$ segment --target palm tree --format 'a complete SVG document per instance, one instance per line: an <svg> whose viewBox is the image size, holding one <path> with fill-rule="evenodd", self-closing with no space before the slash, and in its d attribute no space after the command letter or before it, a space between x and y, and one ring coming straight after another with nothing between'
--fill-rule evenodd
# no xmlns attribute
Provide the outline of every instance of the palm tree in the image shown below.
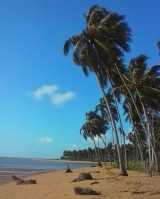
<svg viewBox="0 0 160 199"><path fill-rule="evenodd" d="M127 137L127 138L131 138L129 139L133 144L133 137L130 135L135 135L135 138L138 144L139 152L140 150L140 155L142 163L142 165L144 160L142 152L142 147L141 143L143 144L145 143L141 141L145 141L144 140L146 141L146 137L144 129L140 122L140 119L131 100L128 98L124 100L123 105L124 110L124 114L127 114L126 119L126 121L130 121L130 122L132 126L132 132L134 133L129 133ZM138 109L142 111L142 108L141 108L136 96L136 104L138 107ZM137 130L140 134L141 135L137 135Z"/></svg>
<svg viewBox="0 0 160 199"><path fill-rule="evenodd" d="M112 126L110 117L108 109L104 98L100 98L100 102L95 108L95 112L97 112L95 113L100 112L101 116L105 121L106 119L107 124L111 124L111 126ZM111 93L111 89L108 89L107 93L105 94L107 99L108 99L109 105L111 109L114 120L115 123L116 121L117 123L118 119L116 108L114 104L115 102L113 98L113 94ZM103 138L102 140L105 146L105 154L107 149L106 145L106 143ZM109 153L108 152L109 156L110 162L112 165L112 160Z"/></svg>
<svg viewBox="0 0 160 199"><path fill-rule="evenodd" d="M88 136L89 137L93 140L95 146L95 150L98 162L98 165L101 165L100 157L97 150L96 151L96 146L94 138L97 137L95 136L101 137L101 134L105 134L108 128L108 127L105 120L103 120L103 118L94 112L90 111L89 113L86 113L86 120L85 124L81 127L80 132L87 141Z"/></svg>
<svg viewBox="0 0 160 199"><path fill-rule="evenodd" d="M87 150L88 154L88 159L91 160L92 160L92 150L89 146Z"/></svg>
<svg viewBox="0 0 160 199"><path fill-rule="evenodd" d="M131 98L137 113L142 123L146 133L148 135L149 147L152 146L152 150L153 150L156 161L156 170L158 170L158 164L156 154L154 149L153 142L151 137L149 124L146 110L149 108L157 112L158 111L160 110L159 102L160 98L160 80L159 75L160 77L159 69L160 71L160 65L156 65L148 69L147 68L146 60L149 58L145 55L141 55L131 60L127 70L125 74L121 75L122 80L124 84L121 85L121 88L125 94L127 89L129 96ZM135 102L135 99L137 99L141 106L142 112L139 110ZM151 169L151 153L149 148L150 167ZM146 127L145 122L147 123L148 127ZM151 177L151 172L150 175Z"/></svg>
<svg viewBox="0 0 160 199"><path fill-rule="evenodd" d="M114 122L111 109L110 109L108 101L105 95L104 87L107 85L106 66L108 70L111 68L109 64L107 67L106 63L114 62L118 62L121 57L124 56L124 52L130 52L129 44L128 44L131 40L131 31L127 24L124 21L124 15L120 15L114 12L108 12L105 8L96 6L98 5L93 5L88 11L85 17L87 24L86 28L79 34L75 35L71 37L65 41L63 50L65 55L67 55L69 51L72 46L74 47L73 54L73 61L78 65L82 67L82 69L86 76L88 76L88 72L94 72L106 103L108 108L117 144L117 149L119 158L120 166L120 175L128 175L125 169L123 164L122 159L119 148L118 138L116 126Z"/></svg>

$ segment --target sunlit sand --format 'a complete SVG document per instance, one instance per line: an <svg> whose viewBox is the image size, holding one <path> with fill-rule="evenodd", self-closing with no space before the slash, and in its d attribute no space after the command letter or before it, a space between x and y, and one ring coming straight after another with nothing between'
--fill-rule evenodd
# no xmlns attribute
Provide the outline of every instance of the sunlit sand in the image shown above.
<svg viewBox="0 0 160 199"><path fill-rule="evenodd" d="M112 169L108 166L103 165L102 167L91 167L75 169L70 169L74 172L70 173L65 173L65 170L55 171L38 174L32 176L24 177L25 180L34 179L37 181L37 184L21 185L16 185L16 181L13 181L0 185L0 198L3 199L50 199L77 199L81 198L85 199L98 199L102 198L106 199L110 199L112 198L117 199L121 198L126 199L139 199L143 198L148 199L156 199L160 198L160 183L159 185L160 176L158 175L151 178L145 174L137 172L128 171L129 177L118 176L118 169ZM79 195L75 195L74 190L75 186L86 187L92 189L96 191L101 192L101 195L85 195L81 196ZM93 178L92 180L89 180L77 182L70 182L79 176L80 172L90 172ZM101 173L96 173L95 171L99 171ZM93 182L100 182L94 184Z"/></svg>

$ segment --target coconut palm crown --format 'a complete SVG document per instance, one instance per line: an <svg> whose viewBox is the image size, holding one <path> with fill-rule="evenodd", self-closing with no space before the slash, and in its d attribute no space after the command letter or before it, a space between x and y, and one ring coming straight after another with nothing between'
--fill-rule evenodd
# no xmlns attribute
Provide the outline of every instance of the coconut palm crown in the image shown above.
<svg viewBox="0 0 160 199"><path fill-rule="evenodd" d="M73 52L73 59L76 64L82 67L84 74L88 76L89 71L94 72L99 74L103 80L102 82L105 84L106 80L103 75L105 74L104 68L107 62L114 62L124 56L124 52L130 52L129 42L131 41L131 31L126 22L124 22L125 16L119 14L115 12L108 12L105 8L96 6L98 5L93 5L84 16L87 24L85 29L79 34L73 36L69 38L65 41L63 50L65 55L67 55L72 46L74 47Z"/></svg>
<svg viewBox="0 0 160 199"><path fill-rule="evenodd" d="M155 111L160 111L159 100L160 102L160 65L156 65L149 68L147 68L147 64L146 62L148 58L146 55L139 55L131 60L125 74L123 74L123 77L130 90L131 91L134 98L137 99L137 104L139 100L141 100L146 108L150 108ZM127 93L125 86L123 84L114 89L120 89L125 95L129 103L129 96Z"/></svg>

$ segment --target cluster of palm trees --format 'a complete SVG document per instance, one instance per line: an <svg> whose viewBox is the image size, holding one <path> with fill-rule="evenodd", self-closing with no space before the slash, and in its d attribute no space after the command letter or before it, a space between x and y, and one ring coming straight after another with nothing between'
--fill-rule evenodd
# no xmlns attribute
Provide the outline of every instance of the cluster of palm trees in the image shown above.
<svg viewBox="0 0 160 199"><path fill-rule="evenodd" d="M142 54L132 59L127 66L124 63L125 52L130 52L131 30L125 20L125 16L114 12L110 12L104 8L93 5L87 12L85 15L86 25L85 29L79 34L77 34L67 39L64 44L63 50L65 55L67 56L72 46L73 48L73 59L74 63L80 66L87 77L89 72L93 72L97 80L103 96L100 100L100 104L92 111L86 114L86 123L82 126L80 131L84 138L90 137L94 141L95 135L102 139L106 146L105 135L110 125L113 132L116 143L120 170L118 174L127 176L126 166L124 165L124 161L127 162L127 158L122 157L122 150L120 150L120 143L118 133L120 132L124 139L125 135L119 111L120 104L126 115L126 120L129 120L132 126L132 132L135 136L139 151L142 164L144 163L144 159L140 134L143 134L146 140L148 148L148 156L150 176L152 176L152 172L154 164L157 172L159 168L156 147L156 140L154 124L154 118L155 116L159 118L159 112L160 108L159 104L160 98L160 65L150 67L147 67L147 56ZM158 48L160 45L158 41Z"/></svg>
<svg viewBox="0 0 160 199"><path fill-rule="evenodd" d="M62 159L68 160L72 160L83 161L81 160L88 161L97 161L97 158L95 152L95 148L88 147L88 149L78 150L71 150L73 151L68 150L64 150L63 155L61 158ZM109 162L109 154L113 158L113 154L112 143L108 143L107 147L107 151L110 153L108 154L107 155L107 159ZM102 160L103 161L104 161L106 156L105 151L105 149L103 148L98 148L99 152L100 152L100 156Z"/></svg>

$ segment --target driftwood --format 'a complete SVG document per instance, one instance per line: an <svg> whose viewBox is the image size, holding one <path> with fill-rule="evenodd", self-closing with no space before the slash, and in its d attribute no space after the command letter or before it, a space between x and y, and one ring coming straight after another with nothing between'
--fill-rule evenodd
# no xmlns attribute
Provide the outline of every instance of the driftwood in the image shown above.
<svg viewBox="0 0 160 199"><path fill-rule="evenodd" d="M77 187L75 187L74 190L75 194L80 195L101 195L101 193L96 191L89 188Z"/></svg>
<svg viewBox="0 0 160 199"><path fill-rule="evenodd" d="M71 182L76 182L85 180L89 180L93 178L92 177L90 173L80 173L78 178L75 179Z"/></svg>
<svg viewBox="0 0 160 199"><path fill-rule="evenodd" d="M17 185L26 184L37 184L36 180L23 180L19 178L17 178L17 177L13 175L12 178L13 179L16 181Z"/></svg>
<svg viewBox="0 0 160 199"><path fill-rule="evenodd" d="M65 173L69 173L73 171L70 170L68 163L67 166L68 167L66 171L65 172Z"/></svg>
<svg viewBox="0 0 160 199"><path fill-rule="evenodd" d="M91 183L89 184L91 185L100 183L96 181Z"/></svg>

